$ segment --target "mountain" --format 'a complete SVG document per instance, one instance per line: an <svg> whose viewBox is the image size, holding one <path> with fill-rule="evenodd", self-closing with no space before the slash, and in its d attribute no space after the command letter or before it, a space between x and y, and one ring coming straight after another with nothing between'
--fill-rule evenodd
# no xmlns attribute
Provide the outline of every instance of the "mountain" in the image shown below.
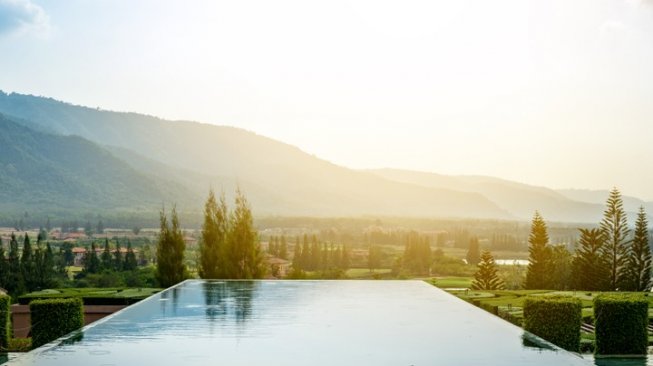
<svg viewBox="0 0 653 366"><path fill-rule="evenodd" d="M77 135L94 143L110 155L127 165L145 180L172 182L192 192L189 196L206 196L209 186L231 193L236 185L242 186L257 214L336 216L373 214L378 215L443 217L515 218L479 193L450 189L426 187L384 179L373 173L351 170L317 158L295 147L237 128L182 121L167 121L155 117L129 113L112 112L72 105L47 98L26 95L0 93L0 112L16 117L16 121L41 132L68 136ZM103 179L114 180L114 175L106 175ZM148 192L158 198L160 192ZM152 199L145 195L143 200L148 202ZM143 205L138 199L131 202ZM125 197L120 202L130 201Z"/></svg>
<svg viewBox="0 0 653 366"><path fill-rule="evenodd" d="M551 189L524 184L492 177L478 176L450 176L430 173L393 169L380 169L368 171L390 180L428 187L446 189L457 189L462 191L479 193L515 216L524 219L531 218L535 210L539 210L542 215L548 220L555 221L580 222L597 222L601 217L603 208L601 204L571 199L560 193Z"/></svg>
<svg viewBox="0 0 653 366"><path fill-rule="evenodd" d="M77 136L63 136L44 133L33 130L0 113L0 206L0 213L15 212L23 212L27 210L42 210L49 213L68 212L75 210L119 210L126 211L151 210L161 206L162 202L170 197L183 199L191 195L185 188L170 181L153 179L139 172L98 145Z"/></svg>
<svg viewBox="0 0 653 366"><path fill-rule="evenodd" d="M572 189L558 189L557 192L570 199L582 202L594 203L604 205L609 195L609 190L594 190ZM625 210L631 212L637 212L640 206L644 206L648 214L653 214L653 202L643 200L639 198L630 196L622 196Z"/></svg>

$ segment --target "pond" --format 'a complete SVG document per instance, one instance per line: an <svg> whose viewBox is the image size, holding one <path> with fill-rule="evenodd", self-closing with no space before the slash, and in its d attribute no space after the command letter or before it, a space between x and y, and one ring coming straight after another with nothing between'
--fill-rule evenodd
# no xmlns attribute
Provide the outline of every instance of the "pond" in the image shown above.
<svg viewBox="0 0 653 366"><path fill-rule="evenodd" d="M24 355L8 363L12 365L81 365L210 365L330 365L418 366L425 365L547 365L591 365L587 360L553 346L511 324L422 281L211 281L189 280L142 301L60 340Z"/></svg>

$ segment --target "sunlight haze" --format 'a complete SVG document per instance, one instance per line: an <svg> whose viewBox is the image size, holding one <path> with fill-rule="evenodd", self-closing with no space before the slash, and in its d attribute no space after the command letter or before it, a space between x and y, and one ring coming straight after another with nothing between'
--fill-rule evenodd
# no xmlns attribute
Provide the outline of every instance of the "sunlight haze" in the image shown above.
<svg viewBox="0 0 653 366"><path fill-rule="evenodd" d="M488 175L554 188L608 189L617 185L625 194L653 200L653 102L653 1L614 0L544 1L325 1L90 1L0 0L0 90L47 96L75 104L111 110L145 113L169 119L190 120L242 128L279 140L334 163L353 168L404 168L445 174Z"/></svg>

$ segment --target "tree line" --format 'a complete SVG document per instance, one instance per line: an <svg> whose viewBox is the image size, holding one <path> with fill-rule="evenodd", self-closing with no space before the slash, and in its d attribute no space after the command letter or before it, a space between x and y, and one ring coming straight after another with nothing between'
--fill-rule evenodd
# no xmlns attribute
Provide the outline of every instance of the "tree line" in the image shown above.
<svg viewBox="0 0 653 366"><path fill-rule="evenodd" d="M524 288L555 289L571 289L601 291L650 291L652 262L647 216L644 208L640 207L633 230L628 226L627 215L623 207L623 201L619 190L614 188L608 197L602 219L597 228L581 229L578 247L573 255L548 243L546 225L540 215L536 214L533 220L530 242L530 263ZM556 280L556 273L568 273L564 281Z"/></svg>
<svg viewBox="0 0 653 366"><path fill-rule="evenodd" d="M36 246L34 248L27 232L23 237L23 241L22 252L19 246L18 238L12 233L9 245L9 252L5 254L4 246L0 245L0 284L7 292L13 296L17 296L29 292L53 287L57 283L57 278L65 276L65 264L62 260L62 256L55 256L50 243L44 243L44 237L39 234L37 238Z"/></svg>
<svg viewBox="0 0 653 366"><path fill-rule="evenodd" d="M292 266L296 276L297 272L314 271L329 271L336 270L345 271L350 268L351 262L350 251L347 245L334 246L332 243L328 244L324 242L319 242L315 235L309 240L308 235L304 235L301 245L299 237L296 237L293 253L293 257Z"/></svg>
<svg viewBox="0 0 653 366"><path fill-rule="evenodd" d="M563 245L551 245L549 238L547 224L537 210L532 220L529 238L529 262L523 286L526 289L578 290L589 291L650 291L653 284L651 278L653 264L647 215L643 206L638 210L633 231L628 225L628 218L623 206L621 194L617 188L613 188L608 197L601 222L594 228L579 228L580 238L573 254ZM479 289L494 289L501 288L501 282L494 282L496 288L484 288L483 284L488 282L489 277L496 277L496 273L486 268L494 266L494 260L488 252L479 264L473 287Z"/></svg>
<svg viewBox="0 0 653 366"><path fill-rule="evenodd" d="M205 279L256 279L264 277L266 269L264 263L257 232L254 228L252 212L248 202L242 191L238 187L233 211L228 209L224 193L217 199L214 193L211 189L204 206L204 217L199 245L198 270L199 277ZM191 276L184 262L186 247L178 215L174 206L169 217L164 208L160 213L160 231L157 247L156 262L157 266L156 276L161 286L168 287L187 279Z"/></svg>

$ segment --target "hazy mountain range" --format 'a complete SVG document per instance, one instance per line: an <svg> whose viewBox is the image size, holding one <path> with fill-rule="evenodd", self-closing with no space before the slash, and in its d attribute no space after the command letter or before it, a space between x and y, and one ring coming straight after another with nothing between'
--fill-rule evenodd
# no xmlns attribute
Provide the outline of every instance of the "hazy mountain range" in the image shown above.
<svg viewBox="0 0 653 366"><path fill-rule="evenodd" d="M242 129L185 121L169 121L141 114L113 112L72 105L48 98L0 93L0 212L21 212L29 210L57 213L77 210L138 212L158 210L162 204L176 202L180 210L200 211L209 187L224 191L230 199L237 184L246 193L257 215L357 216L362 215L469 218L529 219L536 209L551 221L596 222L601 215L607 192L572 190L557 191L489 177L473 176L452 176L390 169L358 171L336 165L306 153L295 147ZM627 208L634 211L641 203L653 210L653 204L629 197L626 201Z"/></svg>

